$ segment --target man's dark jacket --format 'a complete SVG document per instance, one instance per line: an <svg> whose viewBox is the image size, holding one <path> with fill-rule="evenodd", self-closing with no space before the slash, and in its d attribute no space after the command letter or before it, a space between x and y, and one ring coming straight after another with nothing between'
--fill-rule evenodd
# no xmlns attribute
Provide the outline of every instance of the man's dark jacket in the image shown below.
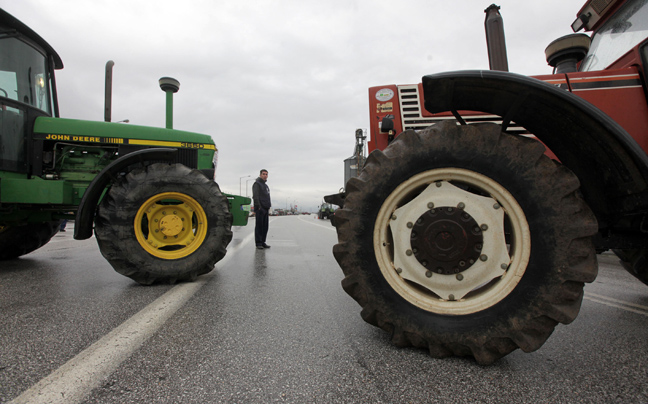
<svg viewBox="0 0 648 404"><path fill-rule="evenodd" d="M271 206L271 202L270 193L269 187L266 185L266 181L259 177L258 177L252 187L254 206L255 212L261 208L265 210L269 210Z"/></svg>

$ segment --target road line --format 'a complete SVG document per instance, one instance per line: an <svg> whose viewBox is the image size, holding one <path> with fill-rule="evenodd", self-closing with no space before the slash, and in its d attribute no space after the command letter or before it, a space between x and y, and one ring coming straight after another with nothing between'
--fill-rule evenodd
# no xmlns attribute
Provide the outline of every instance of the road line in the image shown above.
<svg viewBox="0 0 648 404"><path fill-rule="evenodd" d="M33 403L71 404L81 402L112 373L135 351L141 347L164 323L210 280L211 274L200 276L196 282L178 284L106 335L10 402L10 404ZM231 249L217 265L223 266L234 255L254 238L254 232L243 239L241 243Z"/></svg>
<svg viewBox="0 0 648 404"><path fill-rule="evenodd" d="M641 305L612 298L600 295L594 293L586 292L584 298L591 301L612 307L618 308L626 311L648 316L648 306Z"/></svg>
<svg viewBox="0 0 648 404"><path fill-rule="evenodd" d="M327 225L319 224L319 222L316 222L308 221L304 218L301 216L298 217L299 220L304 222L305 223L311 224L316 226L328 229L335 232L336 230L337 229L333 226L329 224L331 223L327 221L328 224Z"/></svg>

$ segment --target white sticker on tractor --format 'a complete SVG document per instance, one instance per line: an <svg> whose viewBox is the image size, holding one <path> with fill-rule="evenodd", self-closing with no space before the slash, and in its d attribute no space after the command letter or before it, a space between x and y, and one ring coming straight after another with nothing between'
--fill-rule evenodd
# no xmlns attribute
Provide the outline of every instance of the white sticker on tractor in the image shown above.
<svg viewBox="0 0 648 404"><path fill-rule="evenodd" d="M379 90L376 94L376 99L379 101L384 102L392 99L394 95L394 91L390 89L386 88Z"/></svg>

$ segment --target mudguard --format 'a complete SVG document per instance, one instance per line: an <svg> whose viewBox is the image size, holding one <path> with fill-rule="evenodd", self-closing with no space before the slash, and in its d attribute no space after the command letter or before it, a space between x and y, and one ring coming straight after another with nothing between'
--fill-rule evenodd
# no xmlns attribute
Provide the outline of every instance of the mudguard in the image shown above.
<svg viewBox="0 0 648 404"><path fill-rule="evenodd" d="M582 193L600 221L610 214L632 213L645 208L648 179L648 156L625 130L612 119L591 104L565 90L560 89L537 79L512 73L495 71L456 71L424 76L422 80L424 91L426 110L432 113L451 111L458 117L457 111L479 111L503 117L504 131L512 122L525 128L549 147L562 163L574 172L580 180Z"/></svg>
<svg viewBox="0 0 648 404"><path fill-rule="evenodd" d="M93 232L93 225L96 208L106 186L112 181L116 179L118 174L124 171L128 166L139 163L155 161L173 161L177 150L172 148L154 148L152 149L143 149L124 155L106 166L91 182L82 197L75 219L74 238L78 240L82 240L90 238Z"/></svg>

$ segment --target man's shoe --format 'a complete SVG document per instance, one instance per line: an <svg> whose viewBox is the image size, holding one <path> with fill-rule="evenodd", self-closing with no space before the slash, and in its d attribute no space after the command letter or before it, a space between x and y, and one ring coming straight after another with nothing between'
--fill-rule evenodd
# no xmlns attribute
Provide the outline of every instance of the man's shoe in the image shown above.
<svg viewBox="0 0 648 404"><path fill-rule="evenodd" d="M264 246L262 245L256 245L256 248L259 249L264 249Z"/></svg>
<svg viewBox="0 0 648 404"><path fill-rule="evenodd" d="M262 248L270 248L272 247L264 243L262 244Z"/></svg>

